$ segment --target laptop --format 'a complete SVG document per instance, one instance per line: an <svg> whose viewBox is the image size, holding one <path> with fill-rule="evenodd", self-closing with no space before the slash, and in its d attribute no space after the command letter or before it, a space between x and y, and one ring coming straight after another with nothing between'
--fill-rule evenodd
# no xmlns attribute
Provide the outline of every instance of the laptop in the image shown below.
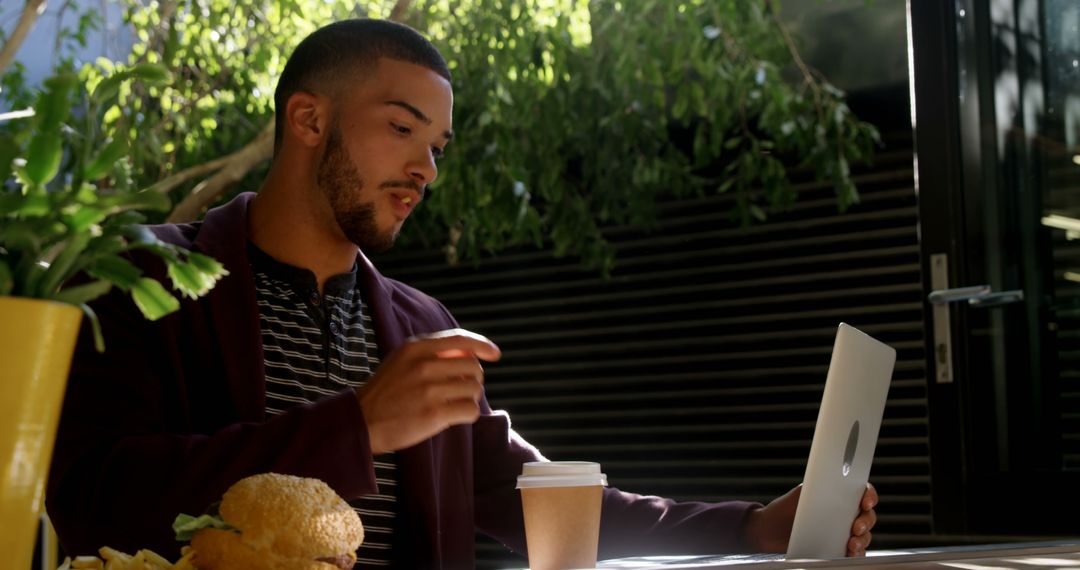
<svg viewBox="0 0 1080 570"><path fill-rule="evenodd" d="M859 505L868 480L896 358L894 349L845 323L839 323L830 363L787 553L707 556L640 557L603 561L598 568L703 568L751 562L805 559L828 559L845 557L852 524L860 511Z"/></svg>
<svg viewBox="0 0 1080 570"><path fill-rule="evenodd" d="M859 504L867 484L896 358L896 350L849 325L841 323L838 329L804 478L786 558L791 559L824 559L844 557L853 522L860 510Z"/></svg>

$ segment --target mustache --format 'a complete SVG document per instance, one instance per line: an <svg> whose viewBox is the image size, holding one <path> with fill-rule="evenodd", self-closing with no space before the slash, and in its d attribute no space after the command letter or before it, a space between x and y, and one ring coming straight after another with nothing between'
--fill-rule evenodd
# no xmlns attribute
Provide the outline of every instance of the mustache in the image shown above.
<svg viewBox="0 0 1080 570"><path fill-rule="evenodd" d="M423 199L426 193L426 185L422 186L412 180L401 180L399 181L387 181L380 184L378 188L383 189L400 188L409 189L417 192L420 194L420 198Z"/></svg>

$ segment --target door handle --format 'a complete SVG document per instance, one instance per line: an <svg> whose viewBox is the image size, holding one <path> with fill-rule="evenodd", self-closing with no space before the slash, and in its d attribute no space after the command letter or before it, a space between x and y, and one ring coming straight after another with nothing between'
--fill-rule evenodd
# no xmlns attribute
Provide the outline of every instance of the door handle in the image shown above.
<svg viewBox="0 0 1080 570"><path fill-rule="evenodd" d="M969 301L973 298L982 297L991 294L992 288L988 285L979 285L975 286L933 290L928 296L928 301L932 304L938 305L962 301Z"/></svg>
<svg viewBox="0 0 1080 570"><path fill-rule="evenodd" d="M934 290L928 295L927 299L931 304L940 305L956 302L967 302L972 308L981 308L990 307L1024 301L1023 290L1013 290L994 293L990 285L979 285L966 287Z"/></svg>
<svg viewBox="0 0 1080 570"><path fill-rule="evenodd" d="M973 298L968 300L969 306L975 308L990 307L1020 302L1024 300L1024 295L1022 290L1013 290L988 294L984 296Z"/></svg>
<svg viewBox="0 0 1080 570"><path fill-rule="evenodd" d="M1007 291L995 293L989 285L954 288L949 288L948 256L944 253L931 254L929 267L931 292L926 298L931 304L931 312L933 347L933 366L936 383L945 384L953 382L952 333L949 303L965 301L972 308L989 307L1022 301L1024 297L1022 290Z"/></svg>

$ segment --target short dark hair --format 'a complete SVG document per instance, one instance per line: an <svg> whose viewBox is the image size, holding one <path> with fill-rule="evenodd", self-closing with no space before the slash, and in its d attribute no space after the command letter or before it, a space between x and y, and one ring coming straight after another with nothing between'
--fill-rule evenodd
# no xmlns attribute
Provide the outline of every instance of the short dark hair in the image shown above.
<svg viewBox="0 0 1080 570"><path fill-rule="evenodd" d="M415 30L405 25L386 20L366 19L351 19L336 22L320 28L301 41L288 60L276 87L274 98L275 108L275 155L282 142L286 120L285 115L288 100L296 91L326 94L341 78L371 70L380 58L388 58L427 67L451 82L451 75L445 60L433 44Z"/></svg>

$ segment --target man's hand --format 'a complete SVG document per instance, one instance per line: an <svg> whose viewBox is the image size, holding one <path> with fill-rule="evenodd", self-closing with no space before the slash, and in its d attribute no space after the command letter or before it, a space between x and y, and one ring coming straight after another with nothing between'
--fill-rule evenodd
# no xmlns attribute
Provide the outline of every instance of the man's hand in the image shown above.
<svg viewBox="0 0 1080 570"><path fill-rule="evenodd" d="M867 488L860 502L860 512L853 524L847 547L847 557L864 556L872 538L871 530L876 523L876 513L874 508L878 502L878 494L872 485L868 483Z"/></svg>
<svg viewBox="0 0 1080 570"><path fill-rule="evenodd" d="M766 505L749 513L743 527L742 541L746 549L751 552L786 552L802 487L801 485ZM851 527L851 535L847 544L847 556L864 556L872 537L871 530L877 521L874 509L878 501L878 494L869 482L860 503L860 510Z"/></svg>
<svg viewBox="0 0 1080 570"><path fill-rule="evenodd" d="M497 346L485 337L460 329L454 329L411 339L396 350L379 366L375 374L357 394L367 425L373 455L405 448L431 437L453 425L474 423L480 414L479 403L483 390L483 370L478 360L495 361L502 356Z"/></svg>

